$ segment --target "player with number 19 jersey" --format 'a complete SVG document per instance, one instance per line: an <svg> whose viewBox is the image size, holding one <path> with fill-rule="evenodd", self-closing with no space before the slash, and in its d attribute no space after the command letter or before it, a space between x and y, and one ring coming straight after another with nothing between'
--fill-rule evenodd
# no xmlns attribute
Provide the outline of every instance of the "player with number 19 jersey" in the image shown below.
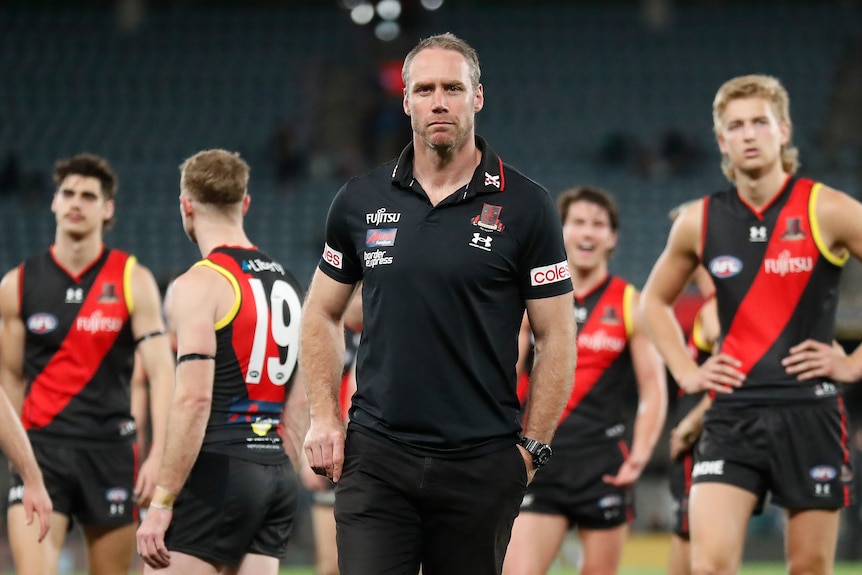
<svg viewBox="0 0 862 575"><path fill-rule="evenodd" d="M281 415L286 397L294 380L297 363L302 290L295 278L279 264L258 250L232 247L218 247L196 265L207 266L222 274L234 288L236 299L231 311L215 324L217 347L212 407L201 451L223 454L258 463L279 464L288 460L283 448L281 436Z"/></svg>

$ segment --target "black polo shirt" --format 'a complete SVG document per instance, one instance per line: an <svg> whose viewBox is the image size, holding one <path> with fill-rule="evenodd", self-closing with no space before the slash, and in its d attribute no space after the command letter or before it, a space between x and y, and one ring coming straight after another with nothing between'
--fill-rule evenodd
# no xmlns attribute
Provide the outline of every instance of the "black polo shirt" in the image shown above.
<svg viewBox="0 0 862 575"><path fill-rule="evenodd" d="M343 284L363 281L364 324L357 362L357 388L350 413L352 429L388 438L424 456L467 457L488 453L514 443L522 429L516 388L517 337L526 301L572 292L558 212L547 190L502 162L482 138L475 138L483 157L470 182L434 207L413 175L413 145L407 146L398 159L350 181L337 194L328 213L325 250L319 266L324 273Z"/></svg>

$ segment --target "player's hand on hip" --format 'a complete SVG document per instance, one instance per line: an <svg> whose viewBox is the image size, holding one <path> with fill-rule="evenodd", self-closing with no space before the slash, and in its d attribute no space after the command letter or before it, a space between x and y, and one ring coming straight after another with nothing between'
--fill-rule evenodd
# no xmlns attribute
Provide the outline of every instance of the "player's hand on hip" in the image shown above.
<svg viewBox="0 0 862 575"><path fill-rule="evenodd" d="M328 420L312 418L311 422L304 444L306 457L312 470L319 475L323 475L336 482L340 479L344 461L344 449L346 432L343 423L336 418Z"/></svg>
<svg viewBox="0 0 862 575"><path fill-rule="evenodd" d="M720 353L712 356L695 370L680 379L679 386L688 393L696 393L702 391L713 391L719 393L731 393L743 383L746 375L738 370L742 365L740 361L726 354Z"/></svg>
<svg viewBox="0 0 862 575"><path fill-rule="evenodd" d="M39 542L43 541L49 530L53 508L52 502L43 482L41 481L35 484L27 483L24 487L22 501L25 511L25 521L26 525L32 524L35 513L38 517L40 526L38 540Z"/></svg>
<svg viewBox="0 0 862 575"><path fill-rule="evenodd" d="M170 564L170 553L165 544L165 534L172 519L173 510L158 508L150 506L145 517L136 534L138 553L146 564L155 569L167 568Z"/></svg>
<svg viewBox="0 0 862 575"><path fill-rule="evenodd" d="M809 339L789 349L789 355L782 360L782 364L788 374L796 375L799 380L808 380L818 378L827 378L835 381L849 383L854 382L860 378L859 370L836 341L829 344Z"/></svg>
<svg viewBox="0 0 862 575"><path fill-rule="evenodd" d="M150 456L141 464L134 491L134 496L138 506L142 508L149 507L156 485L159 468L159 458Z"/></svg>

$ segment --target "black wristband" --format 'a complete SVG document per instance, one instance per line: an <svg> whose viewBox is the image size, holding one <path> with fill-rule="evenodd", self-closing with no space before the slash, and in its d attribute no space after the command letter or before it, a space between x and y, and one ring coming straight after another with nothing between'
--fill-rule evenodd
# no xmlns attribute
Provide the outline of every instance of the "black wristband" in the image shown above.
<svg viewBox="0 0 862 575"><path fill-rule="evenodd" d="M134 342L136 346L142 342L149 339L156 337L161 336L166 334L165 330L161 330L157 331L154 331L146 334L136 339Z"/></svg>
<svg viewBox="0 0 862 575"><path fill-rule="evenodd" d="M177 365L186 361L205 360L215 360L215 357L211 355L195 353L189 353L178 357L177 361Z"/></svg>

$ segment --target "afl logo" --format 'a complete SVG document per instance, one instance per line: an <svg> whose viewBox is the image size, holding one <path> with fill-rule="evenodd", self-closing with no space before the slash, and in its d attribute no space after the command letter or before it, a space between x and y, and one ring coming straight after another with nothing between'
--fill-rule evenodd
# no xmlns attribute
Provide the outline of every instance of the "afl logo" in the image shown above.
<svg viewBox="0 0 862 575"><path fill-rule="evenodd" d="M732 277L738 274L743 268L743 264L738 258L731 256L718 256L710 261L708 266L711 273L714 276L721 279Z"/></svg>
<svg viewBox="0 0 862 575"><path fill-rule="evenodd" d="M816 481L829 481L837 477L838 474L836 469L830 466L824 465L814 467L810 471L810 476Z"/></svg>
<svg viewBox="0 0 862 575"><path fill-rule="evenodd" d="M47 313L38 313L30 316L27 321L27 326L30 332L37 334L46 334L51 332L58 326L58 320L54 315Z"/></svg>

